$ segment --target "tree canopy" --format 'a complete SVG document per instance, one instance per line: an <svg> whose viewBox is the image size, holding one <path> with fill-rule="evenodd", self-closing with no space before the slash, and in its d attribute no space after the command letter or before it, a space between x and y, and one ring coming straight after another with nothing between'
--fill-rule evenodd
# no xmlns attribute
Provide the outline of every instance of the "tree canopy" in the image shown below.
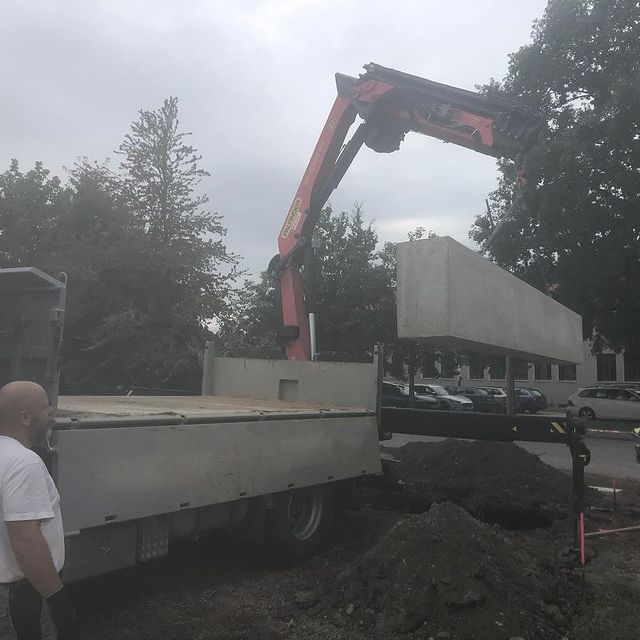
<svg viewBox="0 0 640 640"><path fill-rule="evenodd" d="M497 262L583 315L585 338L594 338L596 349L606 344L616 349L640 350L640 299L640 153L640 3L633 0L549 0L544 16L533 25L532 42L511 55L508 76L501 82L492 82L484 88L519 99L539 109L547 126L526 159L527 182L513 208L515 169L511 161L500 161L501 178L498 189L490 195L492 213L479 215L470 234ZM496 222L503 222L490 246L485 246Z"/></svg>
<svg viewBox="0 0 640 640"><path fill-rule="evenodd" d="M319 219L315 234L318 246L316 257L319 269L318 286L318 316L317 331L319 348L325 358L354 361L371 359L374 344L385 341L395 329L395 301L389 269L377 247L378 237L372 225L364 223L360 204L355 206L351 214L344 212L334 214L329 206L324 209ZM283 357L277 338L279 322L274 286L268 274L263 273L259 282L246 282L236 299L236 313L223 324L218 336L220 347L226 354L259 357Z"/></svg>
<svg viewBox="0 0 640 640"><path fill-rule="evenodd" d="M112 391L119 387L145 386L199 389L201 373L200 358L204 342L211 334L206 324L226 313L230 289L237 275L238 257L227 251L223 241L225 232L220 216L207 210L208 198L197 193L198 182L206 173L197 166L201 156L184 139L190 134L180 131L176 99L170 98L156 111L142 111L120 147L122 162L115 172L108 165L81 160L71 169L66 186L39 163L31 170L23 174L15 160L0 177L0 266L35 266L54 275L63 270L68 274L67 312L63 353L63 388L65 392L89 392Z"/></svg>

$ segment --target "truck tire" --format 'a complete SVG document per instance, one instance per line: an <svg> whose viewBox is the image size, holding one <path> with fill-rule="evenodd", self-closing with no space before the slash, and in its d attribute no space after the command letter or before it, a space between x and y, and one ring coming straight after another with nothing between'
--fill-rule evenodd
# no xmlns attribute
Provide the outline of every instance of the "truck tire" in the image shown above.
<svg viewBox="0 0 640 640"><path fill-rule="evenodd" d="M333 488L327 484L297 489L277 495L274 507L271 513L270 537L272 545L279 558L287 562L296 562L313 554L325 543L332 532L335 518L336 506Z"/></svg>

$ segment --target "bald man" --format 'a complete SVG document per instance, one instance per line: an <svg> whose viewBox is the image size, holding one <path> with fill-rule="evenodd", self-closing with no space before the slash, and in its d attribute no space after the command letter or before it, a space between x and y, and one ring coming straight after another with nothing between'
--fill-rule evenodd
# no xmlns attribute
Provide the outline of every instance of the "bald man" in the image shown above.
<svg viewBox="0 0 640 640"><path fill-rule="evenodd" d="M75 614L59 576L64 563L64 538L59 495L54 483L42 460L31 448L45 443L53 425L52 412L46 393L42 387L32 382L20 381L9 383L0 389L0 538L0 640L71 640L77 638Z"/></svg>

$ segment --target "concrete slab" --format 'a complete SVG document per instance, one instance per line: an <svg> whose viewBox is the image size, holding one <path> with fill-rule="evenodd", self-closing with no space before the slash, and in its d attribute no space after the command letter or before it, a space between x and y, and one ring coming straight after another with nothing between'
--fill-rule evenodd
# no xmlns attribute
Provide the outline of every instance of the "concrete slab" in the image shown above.
<svg viewBox="0 0 640 640"><path fill-rule="evenodd" d="M398 244L397 288L398 332L399 337L426 341L446 347L532 360L560 363L580 363L583 359L581 316L449 237L445 237L407 242Z"/></svg>

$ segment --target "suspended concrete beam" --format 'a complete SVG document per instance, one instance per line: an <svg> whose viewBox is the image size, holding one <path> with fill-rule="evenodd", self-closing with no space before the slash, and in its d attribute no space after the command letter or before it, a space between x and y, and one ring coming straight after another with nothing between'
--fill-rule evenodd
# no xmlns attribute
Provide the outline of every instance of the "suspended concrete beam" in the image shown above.
<svg viewBox="0 0 640 640"><path fill-rule="evenodd" d="M397 245L397 309L398 333L399 337L435 343L441 346L523 359L564 363L581 363L583 358L582 322L580 316L548 296L448 236L402 243Z"/></svg>

